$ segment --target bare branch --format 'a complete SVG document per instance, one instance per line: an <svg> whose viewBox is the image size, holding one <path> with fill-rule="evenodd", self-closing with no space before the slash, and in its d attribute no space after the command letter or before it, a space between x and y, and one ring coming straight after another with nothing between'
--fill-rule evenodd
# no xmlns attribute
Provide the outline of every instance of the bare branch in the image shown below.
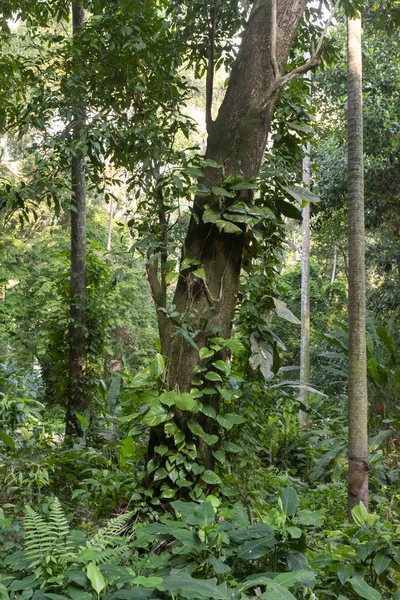
<svg viewBox="0 0 400 600"><path fill-rule="evenodd" d="M277 78L276 73L277 66L276 61L276 11L276 0L272 0L272 9L273 15L271 29L271 61L275 77L275 81L267 93L261 104L261 110L265 108L280 88L299 76L304 74L316 67L319 66L324 48L324 42L327 32L335 14L340 4L341 0L336 0L335 4L326 22L322 33L319 39L315 50L309 59L302 65L282 76Z"/></svg>
<svg viewBox="0 0 400 600"><path fill-rule="evenodd" d="M271 33L270 31L271 37L271 63L275 80L276 82L279 77L279 69L276 56L277 34L277 0L272 0L271 5Z"/></svg>

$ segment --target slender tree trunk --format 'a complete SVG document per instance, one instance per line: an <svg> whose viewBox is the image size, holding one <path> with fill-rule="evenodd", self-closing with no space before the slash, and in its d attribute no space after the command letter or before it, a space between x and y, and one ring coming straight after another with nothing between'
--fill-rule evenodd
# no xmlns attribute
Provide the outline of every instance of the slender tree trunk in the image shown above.
<svg viewBox="0 0 400 600"><path fill-rule="evenodd" d="M363 150L362 66L361 39L361 19L348 19L348 199L349 281L349 392L349 462L348 485L348 512L351 520L351 509L361 501L368 509L368 471L369 467L368 450L368 413L366 345L365 327L366 313L365 286L365 248Z"/></svg>
<svg viewBox="0 0 400 600"><path fill-rule="evenodd" d="M70 288L71 296L69 341L70 345L68 402L66 417L66 436L82 435L80 423L75 414L83 412L87 406L87 396L85 392L86 328L86 197L85 172L85 159L75 145L81 139L85 125L86 114L84 101L78 93L74 100L73 155L71 163L71 202L72 206L71 215L71 265ZM82 2L72 2L73 35L74 41L79 38L85 19L85 13ZM75 55L74 61L75 65L73 77L79 72L79 65Z"/></svg>
<svg viewBox="0 0 400 600"><path fill-rule="evenodd" d="M107 240L107 244L106 248L108 252L111 250L112 242L113 218L114 220L114 201L112 197L110 197L109 217L108 232Z"/></svg>
<svg viewBox="0 0 400 600"><path fill-rule="evenodd" d="M302 210L302 258L301 263L302 267L301 294L301 332L300 355L300 383L307 385L310 383L310 202ZM309 189L311 182L311 161L310 154L312 145L308 144L306 150L306 155L303 161L303 182ZM299 414L299 424L301 428L307 428L309 425L308 413L300 409ZM301 387L300 400L305 407L309 409L309 391Z"/></svg>
<svg viewBox="0 0 400 600"><path fill-rule="evenodd" d="M332 269L331 282L330 280L331 285L333 284L336 278L337 259L337 249L335 245L334 249L334 253Z"/></svg>

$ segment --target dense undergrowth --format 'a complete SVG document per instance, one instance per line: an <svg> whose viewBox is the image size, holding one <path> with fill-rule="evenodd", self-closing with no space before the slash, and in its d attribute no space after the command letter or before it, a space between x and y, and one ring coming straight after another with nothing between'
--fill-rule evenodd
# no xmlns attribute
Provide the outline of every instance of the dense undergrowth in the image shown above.
<svg viewBox="0 0 400 600"><path fill-rule="evenodd" d="M194 488L189 499L183 482L173 498L155 482L149 487L143 487L147 430L138 418L133 421L123 408L137 390L137 377L115 376L101 404L110 408L94 417L80 415L85 436L71 448L63 444L63 411L44 407L40 379L3 366L1 372L1 527L0 540L1 564L0 597L7 599L73 599L174 598L230 600L259 597L269 600L312 599L400 598L399 510L400 506L396 407L390 405L391 415L375 415L375 430L370 440L371 462L371 505L369 514L362 505L353 510L354 523L346 524L346 441L345 396L340 394L332 399L317 393L311 395L311 429L304 431L298 429L298 405L292 385L271 384L258 391L269 410L259 411L254 394L258 388L255 381L242 393L242 405L250 417L225 429L225 455L220 454L214 480L202 481L199 494ZM196 467L196 458L184 467L189 471ZM251 393L253 400L252 413L246 396ZM336 365L346 359L336 356Z"/></svg>

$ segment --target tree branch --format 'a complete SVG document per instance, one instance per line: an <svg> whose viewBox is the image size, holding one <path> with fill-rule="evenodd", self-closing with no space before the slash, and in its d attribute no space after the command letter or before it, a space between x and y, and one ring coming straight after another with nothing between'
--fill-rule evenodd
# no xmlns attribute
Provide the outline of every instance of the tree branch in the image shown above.
<svg viewBox="0 0 400 600"><path fill-rule="evenodd" d="M279 69L276 56L277 31L277 0L272 0L271 5L271 63L275 80L276 82L279 77Z"/></svg>
<svg viewBox="0 0 400 600"><path fill-rule="evenodd" d="M339 7L341 0L336 0L335 4L325 24L324 29L318 41L317 46L308 61L281 77L277 77L278 67L276 57L276 39L277 35L276 18L276 0L272 0L272 12L271 35L271 62L275 77L274 83L261 103L261 110L265 108L279 89L297 77L306 73L320 64L322 55L324 48L324 40L330 25L336 12Z"/></svg>
<svg viewBox="0 0 400 600"><path fill-rule="evenodd" d="M146 268L147 275L151 290L152 295L154 300L158 307L165 308L165 301L164 296L163 289L158 278L158 260L153 260L155 261L147 263ZM150 259L149 255L147 259Z"/></svg>

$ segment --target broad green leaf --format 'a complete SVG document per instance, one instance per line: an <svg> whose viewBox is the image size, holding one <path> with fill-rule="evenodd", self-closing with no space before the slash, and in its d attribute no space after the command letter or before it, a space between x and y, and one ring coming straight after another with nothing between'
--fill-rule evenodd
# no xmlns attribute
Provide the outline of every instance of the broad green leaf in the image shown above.
<svg viewBox="0 0 400 600"><path fill-rule="evenodd" d="M230 371L230 367L223 361L222 360L218 360L214 362L213 361L213 366L222 372L226 375L229 375Z"/></svg>
<svg viewBox="0 0 400 600"><path fill-rule="evenodd" d="M198 168L194 167L186 167L182 169L182 173L189 175L196 178L200 178L204 176L204 172Z"/></svg>
<svg viewBox="0 0 400 600"><path fill-rule="evenodd" d="M164 578L162 584L164 589L170 592L174 592L176 597L182 596L189 599L195 598L219 600L231 600L231 594L225 586L217 586L217 579L197 579L193 578L187 573L183 571L180 571L169 577Z"/></svg>
<svg viewBox="0 0 400 600"><path fill-rule="evenodd" d="M210 525L214 523L216 516L214 508L210 502L204 501L194 510L194 518L195 522L193 524L204 528L205 527Z"/></svg>
<svg viewBox="0 0 400 600"><path fill-rule="evenodd" d="M132 581L133 584L142 586L146 588L152 588L156 587L157 589L162 590L163 589L161 585L163 580L161 577L154 576L148 577L142 576L141 576L134 578Z"/></svg>
<svg viewBox="0 0 400 600"><path fill-rule="evenodd" d="M353 578L348 580L356 593L360 596L366 600L381 600L382 596L379 591L376 590L367 584L363 579Z"/></svg>
<svg viewBox="0 0 400 600"><path fill-rule="evenodd" d="M108 406L109 413L111 414L116 404L117 399L120 391L121 385L121 376L115 375L112 380L107 394Z"/></svg>
<svg viewBox="0 0 400 600"><path fill-rule="evenodd" d="M182 262L179 269L184 270L192 266L194 266L200 264L200 261L196 259L193 259L185 258Z"/></svg>
<svg viewBox="0 0 400 600"><path fill-rule="evenodd" d="M192 463L191 465L191 469L192 471L195 475L199 475L201 473L205 470L205 467L196 463Z"/></svg>
<svg viewBox="0 0 400 600"><path fill-rule="evenodd" d="M217 186L213 186L212 189L212 193L217 196L223 196L231 198L233 198L235 197L235 193L229 191L223 188Z"/></svg>
<svg viewBox="0 0 400 600"><path fill-rule="evenodd" d="M204 376L207 380L215 382L222 382L222 378L221 377L218 373L212 371L208 371Z"/></svg>
<svg viewBox="0 0 400 600"><path fill-rule="evenodd" d="M206 209L202 215L202 219L204 223L216 223L216 221L220 219L220 213L211 209Z"/></svg>
<svg viewBox="0 0 400 600"><path fill-rule="evenodd" d="M223 562L215 557L214 555L213 555L208 558L206 562L212 565L214 571L217 575L229 573L231 570L231 568Z"/></svg>
<svg viewBox="0 0 400 600"><path fill-rule="evenodd" d="M12 437L8 435L8 434L1 430L0 431L0 440L10 448L11 450L15 450L15 443Z"/></svg>
<svg viewBox="0 0 400 600"><path fill-rule="evenodd" d="M389 352L393 354L397 352L398 348L396 343L392 337L390 335L386 328L382 326L377 326L376 331L380 339L384 344L389 351Z"/></svg>
<svg viewBox="0 0 400 600"><path fill-rule="evenodd" d="M169 406L173 406L175 405L178 398L179 398L179 394L177 392L173 391L168 391L170 392L165 392L160 395L159 397L159 401L163 404Z"/></svg>
<svg viewBox="0 0 400 600"><path fill-rule="evenodd" d="M208 358L214 355L215 351L206 347L202 347L199 351L200 360L201 359L203 359Z"/></svg>
<svg viewBox="0 0 400 600"><path fill-rule="evenodd" d="M222 220L217 220L215 223L220 231L231 234L241 234L242 230L231 222Z"/></svg>
<svg viewBox="0 0 400 600"><path fill-rule="evenodd" d="M226 455L224 451L218 450L219 451L215 451L212 453L216 460L222 464L224 464L226 461Z"/></svg>
<svg viewBox="0 0 400 600"><path fill-rule="evenodd" d="M216 418L216 412L215 408L209 405L203 405L200 409L201 412L207 416L214 419Z"/></svg>
<svg viewBox="0 0 400 600"><path fill-rule="evenodd" d="M165 368L165 365L164 360L161 354L156 354L155 358L153 360L150 365L150 373L153 377L157 378L157 377L161 376Z"/></svg>
<svg viewBox="0 0 400 600"><path fill-rule="evenodd" d="M205 470L201 475L201 479L206 483L212 485L220 485L222 482L219 476L214 472L210 470Z"/></svg>
<svg viewBox="0 0 400 600"><path fill-rule="evenodd" d="M223 415L217 415L216 419L221 426L228 430L232 429L233 426L237 424L241 424L247 421L246 420L246 419L242 416L231 413L227 413Z"/></svg>
<svg viewBox="0 0 400 600"><path fill-rule="evenodd" d="M195 270L191 273L194 275L200 279L201 279L204 281L206 281L206 274L204 268L200 268Z"/></svg>
<svg viewBox="0 0 400 600"><path fill-rule="evenodd" d="M144 425L151 427L155 426L167 421L172 417L172 413L166 410L164 406L158 403L153 405L152 405L142 417L141 420Z"/></svg>
<svg viewBox="0 0 400 600"><path fill-rule="evenodd" d="M164 467L157 469L154 474L154 481L162 480L163 479L168 476L168 473Z"/></svg>
<svg viewBox="0 0 400 600"><path fill-rule="evenodd" d="M257 187L258 187L256 183L248 181L243 181L243 182L233 185L232 188L234 190L238 190L257 189Z"/></svg>
<svg viewBox="0 0 400 600"><path fill-rule="evenodd" d="M203 437L205 433L201 425L194 419L190 419L188 423L188 426L191 432L195 435L200 436L198 437Z"/></svg>
<svg viewBox="0 0 400 600"><path fill-rule="evenodd" d="M380 575L386 570L390 563L390 556L389 556L382 554L378 554L374 557L373 562L373 564L375 571L378 575Z"/></svg>
<svg viewBox="0 0 400 600"><path fill-rule="evenodd" d="M182 478L180 478L176 480L176 485L181 488L184 487L191 487L194 485L193 482Z"/></svg>
<svg viewBox="0 0 400 600"><path fill-rule="evenodd" d="M302 215L301 211L292 204L280 199L276 199L276 207L278 211L286 217L301 221L302 219Z"/></svg>
<svg viewBox="0 0 400 600"><path fill-rule="evenodd" d="M222 168L223 166L223 165L218 163L212 159L209 158L201 160L202 166L207 166L215 168Z"/></svg>
<svg viewBox="0 0 400 600"><path fill-rule="evenodd" d="M163 456L169 451L168 447L165 445L161 445L159 446L155 446L154 451L162 456Z"/></svg>
<svg viewBox="0 0 400 600"><path fill-rule="evenodd" d="M258 539L245 542L238 550L238 558L242 559L251 560L263 557L269 552L272 547L278 543L278 540L271 534L266 537Z"/></svg>
<svg viewBox="0 0 400 600"><path fill-rule="evenodd" d="M310 582L314 580L316 576L315 572L310 569L305 570L299 570L286 573L282 573L274 578L274 582L286 588L292 587L299 582Z"/></svg>
<svg viewBox="0 0 400 600"><path fill-rule="evenodd" d="M222 446L227 452L234 453L240 453L242 452L242 448L238 445L232 442L223 442Z"/></svg>
<svg viewBox="0 0 400 600"><path fill-rule="evenodd" d="M106 583L104 578L102 574L96 564L92 562L88 565L86 573L89 580L90 580L92 587L99 596L102 590L106 587Z"/></svg>
<svg viewBox="0 0 400 600"><path fill-rule="evenodd" d="M21 579L15 579L8 587L8 591L16 591L31 590L40 584L35 579L35 575L30 575L26 577Z"/></svg>
<svg viewBox="0 0 400 600"><path fill-rule="evenodd" d="M299 185L293 185L289 186L283 186L283 190L289 195L293 198L302 206L305 202L311 202L316 203L320 202L320 198L311 192L310 190Z"/></svg>
<svg viewBox="0 0 400 600"><path fill-rule="evenodd" d="M293 487L287 486L282 490L281 495L282 508L285 513L288 517L294 516L299 506L299 499L298 495L296 491Z"/></svg>
<svg viewBox="0 0 400 600"><path fill-rule="evenodd" d="M175 404L180 410L187 411L192 411L199 406L196 400L188 393L183 393L179 395L178 396L178 397Z"/></svg>
<svg viewBox="0 0 400 600"><path fill-rule="evenodd" d="M289 310L284 302L276 298L273 298L276 313L279 317L284 319L289 322L298 325L300 325L300 320Z"/></svg>
<svg viewBox="0 0 400 600"><path fill-rule="evenodd" d="M292 526L288 526L286 530L288 532L292 539L300 539L303 534L302 530L300 528Z"/></svg>
<svg viewBox="0 0 400 600"><path fill-rule="evenodd" d="M338 567L337 572L338 577L343 586L349 578L354 574L354 568L352 565L348 564L343 564Z"/></svg>
<svg viewBox="0 0 400 600"><path fill-rule="evenodd" d="M206 443L207 444L211 446L217 443L219 438L218 437L217 435L213 434L208 434L204 433L202 437Z"/></svg>
<svg viewBox="0 0 400 600"><path fill-rule="evenodd" d="M231 352L236 354L244 353L246 350L245 345L244 347L243 343L236 339L232 338L233 339L228 339L224 340L224 344L227 348L231 350Z"/></svg>

